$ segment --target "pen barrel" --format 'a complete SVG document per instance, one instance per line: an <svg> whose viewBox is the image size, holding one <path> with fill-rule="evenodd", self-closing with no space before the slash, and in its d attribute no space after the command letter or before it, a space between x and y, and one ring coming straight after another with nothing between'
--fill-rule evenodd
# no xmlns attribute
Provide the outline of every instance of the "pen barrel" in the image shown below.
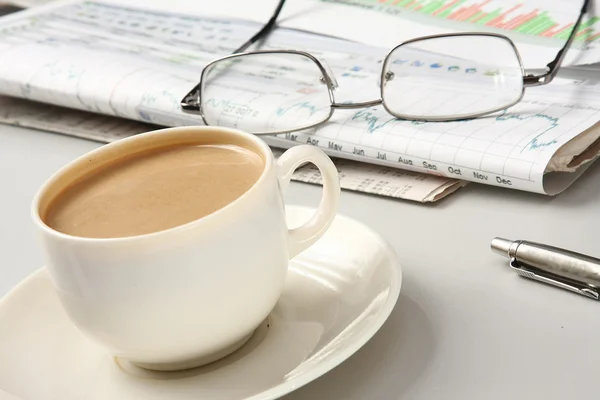
<svg viewBox="0 0 600 400"><path fill-rule="evenodd" d="M521 263L549 273L592 285L596 287L600 287L600 260L589 256L550 246L525 241L521 241L514 251L510 256L515 256Z"/></svg>

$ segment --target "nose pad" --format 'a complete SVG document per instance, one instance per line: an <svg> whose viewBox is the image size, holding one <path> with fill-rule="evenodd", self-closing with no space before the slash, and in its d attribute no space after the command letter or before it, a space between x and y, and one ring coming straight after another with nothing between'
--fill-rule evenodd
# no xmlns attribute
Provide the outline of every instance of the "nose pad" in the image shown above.
<svg viewBox="0 0 600 400"><path fill-rule="evenodd" d="M393 80L395 76L395 73L391 71L388 71L383 74L383 83L382 80L382 75L378 75L377 78L377 86L384 86L385 84L386 83Z"/></svg>
<svg viewBox="0 0 600 400"><path fill-rule="evenodd" d="M331 84L330 85L330 89L335 90L338 86L338 84L335 78L335 76L333 72L325 60L319 60L324 69ZM327 80L324 75L319 78L319 79L322 84L327 84Z"/></svg>

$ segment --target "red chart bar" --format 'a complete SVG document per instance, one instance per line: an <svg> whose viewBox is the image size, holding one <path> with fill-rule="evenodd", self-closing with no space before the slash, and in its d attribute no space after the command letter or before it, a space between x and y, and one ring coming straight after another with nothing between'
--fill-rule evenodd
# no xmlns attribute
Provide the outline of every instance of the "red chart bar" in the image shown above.
<svg viewBox="0 0 600 400"><path fill-rule="evenodd" d="M481 13L483 14L479 16L471 21L472 22L474 23L479 21L481 19L486 17L489 13ZM486 5L492 1L493 0L486 0L478 5L479 8L484 7L482 6Z"/></svg>
<svg viewBox="0 0 600 400"><path fill-rule="evenodd" d="M486 26L494 26L499 23L502 23L504 17L516 10L522 6L522 3L518 5L514 6L510 9L497 17L486 23Z"/></svg>
<svg viewBox="0 0 600 400"><path fill-rule="evenodd" d="M507 23L500 26L501 28L509 30L516 28L521 25L525 23L538 16L538 10L536 9L531 12L520 17L512 20Z"/></svg>
<svg viewBox="0 0 600 400"><path fill-rule="evenodd" d="M576 34L576 37L580 37L583 36L588 33L592 31L592 28L587 28L581 31Z"/></svg>
<svg viewBox="0 0 600 400"><path fill-rule="evenodd" d="M475 23L484 18L488 15L486 14L481 14L483 15L479 16L472 21L474 23Z"/></svg>
<svg viewBox="0 0 600 400"><path fill-rule="evenodd" d="M482 10L483 12L482 7L486 5L492 1L493 0L486 0L481 3L473 5L471 10L467 11L464 12L466 13L461 15L461 21L465 21L467 20ZM483 15L477 18L478 21L481 18L485 17L486 14ZM474 22L476 21L471 21Z"/></svg>
<svg viewBox="0 0 600 400"><path fill-rule="evenodd" d="M453 6L455 4L459 2L461 0L454 0L449 3L435 11L432 15L437 15L442 12Z"/></svg>
<svg viewBox="0 0 600 400"><path fill-rule="evenodd" d="M479 6L476 5L470 10L462 15L461 16L460 21L465 21L467 20L478 12L480 11L480 10Z"/></svg>
<svg viewBox="0 0 600 400"><path fill-rule="evenodd" d="M597 33L593 35L587 38L586 37L586 41L588 41L589 42L597 39L600 38L600 33Z"/></svg>
<svg viewBox="0 0 600 400"><path fill-rule="evenodd" d="M486 5L492 1L493 0L486 0L484 1L478 5L476 5L480 8Z"/></svg>
<svg viewBox="0 0 600 400"><path fill-rule="evenodd" d="M574 25L574 23L570 23L566 25L559 29L549 33L546 35L544 36L555 36L570 28Z"/></svg>
<svg viewBox="0 0 600 400"><path fill-rule="evenodd" d="M456 13L452 14L451 19L459 21L461 21L464 14L469 12L476 6L472 5L471 6L460 8Z"/></svg>
<svg viewBox="0 0 600 400"><path fill-rule="evenodd" d="M552 35L552 30L558 26L558 23L556 23L552 25L547 29L538 35L541 36L548 36Z"/></svg>
<svg viewBox="0 0 600 400"><path fill-rule="evenodd" d="M507 30L509 26L525 18L526 18L527 14L520 14L507 21L501 21L491 26L493 26L499 28L505 28L506 26Z"/></svg>

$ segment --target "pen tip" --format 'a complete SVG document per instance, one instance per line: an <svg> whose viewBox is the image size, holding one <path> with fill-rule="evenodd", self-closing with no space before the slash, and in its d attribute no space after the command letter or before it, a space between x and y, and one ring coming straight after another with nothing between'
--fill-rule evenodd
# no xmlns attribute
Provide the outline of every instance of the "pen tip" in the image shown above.
<svg viewBox="0 0 600 400"><path fill-rule="evenodd" d="M500 255L507 257L509 256L509 249L513 241L507 239L496 237L491 242L491 247L492 251Z"/></svg>

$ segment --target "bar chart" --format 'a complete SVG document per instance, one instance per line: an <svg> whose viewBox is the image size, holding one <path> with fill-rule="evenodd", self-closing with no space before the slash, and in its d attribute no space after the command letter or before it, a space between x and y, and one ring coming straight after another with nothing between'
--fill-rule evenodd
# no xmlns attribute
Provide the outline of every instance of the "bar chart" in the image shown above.
<svg viewBox="0 0 600 400"><path fill-rule="evenodd" d="M463 22L477 26L482 26L512 31L535 36L562 39L567 39L572 30L583 0L567 0L559 1L531 0L526 1L522 0L512 1L506 0L354 0L357 2L391 8L401 9L448 20ZM576 40L582 42L591 42L600 40L600 17L585 17L577 33Z"/></svg>

